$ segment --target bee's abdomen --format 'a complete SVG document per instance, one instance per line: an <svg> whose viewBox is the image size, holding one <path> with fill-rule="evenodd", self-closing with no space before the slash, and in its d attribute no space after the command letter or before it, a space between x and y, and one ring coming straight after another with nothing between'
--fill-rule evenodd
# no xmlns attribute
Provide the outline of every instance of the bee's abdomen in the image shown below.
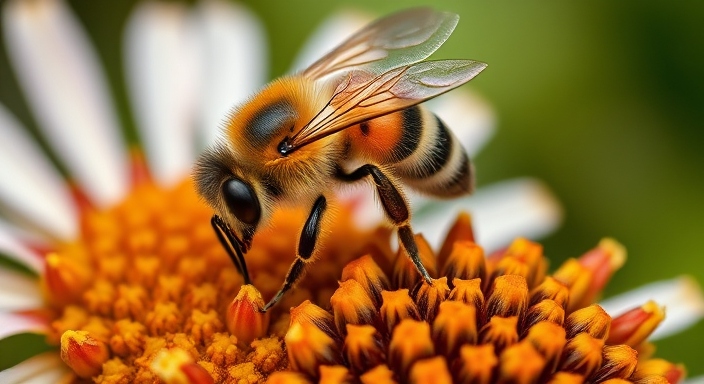
<svg viewBox="0 0 704 384"><path fill-rule="evenodd" d="M404 183L420 192L440 197L453 197L470 193L473 187L473 173L469 158L459 141L439 118L428 110L420 106L414 106L396 113L372 120L349 129L350 141L355 151L370 161L391 166L394 172Z"/></svg>
<svg viewBox="0 0 704 384"><path fill-rule="evenodd" d="M366 160L378 164L388 164L397 163L413 155L417 150L423 136L423 117L420 109L414 107L373 119L352 127L346 130L352 150L356 154Z"/></svg>
<svg viewBox="0 0 704 384"><path fill-rule="evenodd" d="M417 106L423 121L423 133L413 154L393 165L398 176L408 185L420 192L440 197L454 197L471 193L473 186L473 173L469 157L459 141L441 119L425 108Z"/></svg>

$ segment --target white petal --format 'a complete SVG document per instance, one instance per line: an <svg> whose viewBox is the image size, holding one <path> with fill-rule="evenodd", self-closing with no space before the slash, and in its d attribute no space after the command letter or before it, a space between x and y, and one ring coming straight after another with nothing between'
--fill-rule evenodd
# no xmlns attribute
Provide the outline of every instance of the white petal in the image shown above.
<svg viewBox="0 0 704 384"><path fill-rule="evenodd" d="M372 21L372 17L358 12L350 11L342 11L326 19L313 33L306 42L296 58L290 72L298 71L307 67L319 59L342 42L367 24Z"/></svg>
<svg viewBox="0 0 704 384"><path fill-rule="evenodd" d="M35 318L11 313L0 313L0 340L16 334L27 333L46 333L48 330L48 325L45 323ZM4 382L1 379L0 382Z"/></svg>
<svg viewBox="0 0 704 384"><path fill-rule="evenodd" d="M0 311L19 311L40 308L43 304L42 296L37 279L29 277L26 274L11 270L4 269L0 269Z"/></svg>
<svg viewBox="0 0 704 384"><path fill-rule="evenodd" d="M41 151L24 132L26 132L4 107L0 105L0 174L0 203L11 216L17 216L16 222L28 224L58 238L68 240L73 238L77 232L77 212L67 186Z"/></svg>
<svg viewBox="0 0 704 384"><path fill-rule="evenodd" d="M476 94L461 90L456 90L430 101L427 105L431 111L440 117L459 139L472 159L492 136L495 130L495 114L489 103Z"/></svg>
<svg viewBox="0 0 704 384"><path fill-rule="evenodd" d="M674 279L652 283L605 300L599 304L611 315L617 316L626 311L637 307L651 300L666 308L666 315L665 319L651 336L650 340L657 340L679 332L693 325L704 317L704 296L701 289L694 279L688 276L683 276Z"/></svg>
<svg viewBox="0 0 704 384"><path fill-rule="evenodd" d="M194 123L199 67L197 42L194 23L183 4L160 2L144 2L137 5L127 24L124 52L127 77L133 108L151 172L160 183L169 185L176 182L189 173L190 167L195 156Z"/></svg>
<svg viewBox="0 0 704 384"><path fill-rule="evenodd" d="M268 73L267 43L264 28L254 14L242 5L218 0L208 0L200 3L197 9L196 19L202 50L203 65L199 123L205 143L212 143L218 136L219 129L228 112L235 106L245 100L265 83Z"/></svg>
<svg viewBox="0 0 704 384"><path fill-rule="evenodd" d="M99 205L107 205L115 202L125 193L127 186L127 165L123 142L118 130L117 118L111 104L106 81L101 71L96 53L92 50L87 37L78 22L63 2L51 0L11 1L5 5L3 24L9 56L25 94L40 126L40 130L64 162L75 179L91 199Z"/></svg>
<svg viewBox="0 0 704 384"><path fill-rule="evenodd" d="M0 231L0 254L9 258L14 261L26 266L30 269L38 274L42 272L44 268L44 262L42 257L20 243L16 238L6 231Z"/></svg>
<svg viewBox="0 0 704 384"><path fill-rule="evenodd" d="M26 360L15 366L0 372L0 382L7 384L23 383L42 384L52 384L62 382L67 376L71 376L72 374L60 358L58 352L46 352Z"/></svg>
<svg viewBox="0 0 704 384"><path fill-rule="evenodd" d="M477 241L489 253L507 245L516 237L538 238L552 232L561 223L562 211L557 200L545 185L534 179L524 178L500 182L480 189L473 196L442 202L435 202L425 207L414 219L413 228L415 232L422 232L431 244L436 247L440 244L458 212L462 210L468 211L471 215Z"/></svg>
<svg viewBox="0 0 704 384"><path fill-rule="evenodd" d="M51 237L50 235L46 234L32 226L20 227L18 223L9 222L5 217L0 217L0 232L4 232L23 244L30 244L39 249L48 249L55 243L57 236Z"/></svg>

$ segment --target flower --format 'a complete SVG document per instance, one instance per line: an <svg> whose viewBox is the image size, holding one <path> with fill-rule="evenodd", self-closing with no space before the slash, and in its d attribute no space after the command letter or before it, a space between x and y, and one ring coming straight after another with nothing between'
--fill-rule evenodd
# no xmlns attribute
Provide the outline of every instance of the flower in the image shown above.
<svg viewBox="0 0 704 384"><path fill-rule="evenodd" d="M409 260L404 252L368 255L348 264L338 288L330 300L330 312L306 301L291 311L291 324L285 338L290 370L272 375L271 382L334 382L341 377L366 383L416 382L463 383L521 382L601 382L605 381L678 383L685 375L683 366L652 358L652 348L646 340L665 317L664 309L651 301L613 318L592 300L612 275L625 262L625 249L613 240L606 239L580 257L568 260L551 275L546 275L547 263L540 245L522 238L516 239L508 248L485 259L481 248L471 241L456 238L473 238L472 230L461 215L443 245L450 255L426 255L428 260L446 260L437 264L433 284L428 284L419 277L410 280L397 277ZM378 259L386 268L376 265Z"/></svg>
<svg viewBox="0 0 704 384"><path fill-rule="evenodd" d="M11 59L42 134L53 151L63 173L57 171L4 108L0 108L1 156L6 172L0 180L0 203L9 220L0 222L0 252L30 272L0 267L0 339L27 332L43 334L59 350L39 355L0 373L0 382L55 382L83 377L103 382L218 382L235 380L262 381L269 373L297 365L305 371L308 361L319 359L313 347L295 364L286 357L286 344L311 343L342 345L340 330L357 336L356 350L364 350L377 337L364 327L371 314L358 318L358 329L347 325L356 312L343 309L337 315L313 306L335 301L337 278L345 279L359 311L370 306L365 293L381 285L390 265L379 274L372 256L354 261L360 254L390 255L389 232L368 217L367 198L357 193L340 202L339 218L322 245L322 256L305 280L268 315L258 314L262 299L277 290L292 256L303 213L294 209L278 211L271 230L259 232L247 257L255 289L245 286L208 226L211 213L196 197L187 174L198 147L192 143L211 141L217 125L228 109L262 84L266 71L261 26L244 7L217 1L204 1L191 10L180 4L140 3L128 21L125 43L126 72L141 144L127 150L96 56L70 10L59 0L8 1L4 6L3 32ZM534 181L518 180L478 193L471 205L482 243L493 250L520 232L536 237L553 229L559 219L559 210L546 190ZM437 102L435 111L453 126L463 127L470 152L475 152L491 131L491 115L484 102L467 94ZM456 283L447 281L439 287L422 288L425 309L415 317L443 322L444 292ZM318 53L358 19L346 14L323 27L316 40L306 51ZM399 323L415 304L395 291L380 291L370 296L375 307L394 294ZM446 219L450 205L433 211L414 227L439 238L440 231L433 215ZM327 377L347 378L347 367L321 367ZM441 362L436 359L415 369L411 377L421 377ZM624 339L645 332L624 322ZM335 328L303 319L336 318ZM450 273L464 273L472 268L457 261ZM391 370L371 369L366 377L384 377ZM670 366L653 362L647 372L660 372ZM293 375L302 381L318 374L318 370ZM467 240L467 231L453 230L456 240ZM399 281L412 282L414 275L407 273ZM305 303L289 313L287 307ZM363 217L368 228L357 225ZM294 317L302 321L288 327ZM459 339L443 336L453 344ZM404 365L403 354L395 359Z"/></svg>

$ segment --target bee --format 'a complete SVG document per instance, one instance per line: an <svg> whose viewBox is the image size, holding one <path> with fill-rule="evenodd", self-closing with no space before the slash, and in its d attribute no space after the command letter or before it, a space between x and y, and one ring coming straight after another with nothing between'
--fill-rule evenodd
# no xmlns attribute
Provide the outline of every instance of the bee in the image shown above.
<svg viewBox="0 0 704 384"><path fill-rule="evenodd" d="M216 213L210 221L218 237L248 284L249 279L244 256L249 249L256 230L266 224L276 207L283 204L312 207L298 240L295 258L278 293L264 306L263 311L270 309L301 277L307 265L315 259L322 221L329 214L327 198L339 184L371 181L386 216L396 228L399 243L406 251L422 278L428 282L433 281L421 261L410 224L410 209L400 183L426 194L447 198L470 194L473 188L473 169L467 154L451 131L439 118L419 104L466 83L482 71L488 65L474 60L425 60L444 43L453 31L459 19L455 14L421 8L403 11L372 22L323 57L301 72L275 80L230 113L225 122L220 140L202 154L195 165L194 176L198 192Z"/></svg>

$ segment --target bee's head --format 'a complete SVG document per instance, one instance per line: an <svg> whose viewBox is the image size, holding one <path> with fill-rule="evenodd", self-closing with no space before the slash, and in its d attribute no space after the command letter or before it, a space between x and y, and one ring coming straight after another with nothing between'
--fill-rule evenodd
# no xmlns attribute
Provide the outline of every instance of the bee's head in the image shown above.
<svg viewBox="0 0 704 384"><path fill-rule="evenodd" d="M244 244L249 244L258 225L262 220L265 210L263 206L267 198L264 194L263 188L258 188L257 179L251 172L238 165L231 150L226 145L221 143L205 151L198 160L195 166L193 174L197 190L200 195L231 228Z"/></svg>

